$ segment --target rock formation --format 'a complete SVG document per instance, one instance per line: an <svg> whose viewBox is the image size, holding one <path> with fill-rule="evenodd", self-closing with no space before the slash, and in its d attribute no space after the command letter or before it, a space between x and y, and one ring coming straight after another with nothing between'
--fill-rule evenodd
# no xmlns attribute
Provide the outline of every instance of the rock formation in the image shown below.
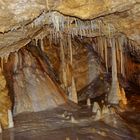
<svg viewBox="0 0 140 140"><path fill-rule="evenodd" d="M120 78L127 82L131 81L131 82L140 87L140 22L139 18L140 14L140 4L139 0L55 0L34 0L30 1L26 0L0 0L0 59L1 63L0 74L0 125L4 128L13 127L12 118L8 123L8 110L10 110L10 119L12 114L16 115L25 112L35 112L54 108L66 104L69 99L78 104L79 91L85 87L90 88L90 83L99 77L104 81L103 83L111 84L111 89L109 86L105 86L106 92L101 91L101 95L108 96L108 102L112 104L121 104L126 105L127 101L123 87L120 82ZM101 111L96 103L94 103L93 112L97 113L97 119L99 119L101 115ZM92 92L88 98L93 97L98 97L97 93ZM102 113L108 112L108 109L104 107ZM105 80L105 75L109 75L112 73L110 80L107 76ZM111 91L108 93L108 89Z"/></svg>

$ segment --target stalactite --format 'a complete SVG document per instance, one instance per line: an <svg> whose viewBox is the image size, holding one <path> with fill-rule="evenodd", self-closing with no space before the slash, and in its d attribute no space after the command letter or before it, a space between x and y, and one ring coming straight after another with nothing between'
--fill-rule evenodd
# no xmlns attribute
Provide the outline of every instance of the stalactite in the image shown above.
<svg viewBox="0 0 140 140"><path fill-rule="evenodd" d="M4 56L4 62L7 63L9 56L9 54L8 54Z"/></svg>
<svg viewBox="0 0 140 140"><path fill-rule="evenodd" d="M35 38L35 45L38 46L38 40L39 39Z"/></svg>
<svg viewBox="0 0 140 140"><path fill-rule="evenodd" d="M49 32L49 40L50 48L52 46L53 38L53 31L51 29Z"/></svg>
<svg viewBox="0 0 140 140"><path fill-rule="evenodd" d="M41 49L44 53L44 43L43 38L40 39L41 42L40 43Z"/></svg>
<svg viewBox="0 0 140 140"><path fill-rule="evenodd" d="M104 40L104 51L105 49L104 53L105 59L105 63L107 74L108 72L108 50L107 41L105 37Z"/></svg>
<svg viewBox="0 0 140 140"><path fill-rule="evenodd" d="M14 55L15 56L14 59L14 66L13 71L16 72L18 65L19 60L18 56L18 52L15 52Z"/></svg>
<svg viewBox="0 0 140 140"><path fill-rule="evenodd" d="M1 57L1 68L3 72L4 59L5 58Z"/></svg>
<svg viewBox="0 0 140 140"><path fill-rule="evenodd" d="M120 51L120 64L121 62L120 66L121 64L120 69L121 73L124 78L125 76L125 72L124 63L124 59L123 48L123 44L124 42L122 38L119 38L118 41L118 43Z"/></svg>
<svg viewBox="0 0 140 140"><path fill-rule="evenodd" d="M62 79L65 87L67 87L67 82L66 69L65 56L64 50L63 41L62 34L61 36L60 43L61 55L60 53L61 59L61 61L62 65L61 63L62 67Z"/></svg>
<svg viewBox="0 0 140 140"><path fill-rule="evenodd" d="M82 29L84 37L85 35L86 37L86 34L85 29Z"/></svg>
<svg viewBox="0 0 140 140"><path fill-rule="evenodd" d="M100 40L100 49L101 53L100 51L101 57L103 60L104 58L104 46L103 41L103 37L101 35Z"/></svg>
<svg viewBox="0 0 140 140"><path fill-rule="evenodd" d="M115 42L116 42L116 53L117 65L117 69L118 73L121 72L121 60L120 51L118 43L118 42L117 38Z"/></svg>
<svg viewBox="0 0 140 140"><path fill-rule="evenodd" d="M117 76L117 69L116 56L116 52L115 39L113 38L111 39L110 37L110 43L112 51L112 81L111 90L109 94L108 99L109 103L115 104L119 104L120 98L120 91L119 84Z"/></svg>
<svg viewBox="0 0 140 140"><path fill-rule="evenodd" d="M97 46L97 52L100 57L101 57L101 44L100 37L97 37L97 42L98 46L97 44L98 48Z"/></svg>
<svg viewBox="0 0 140 140"><path fill-rule="evenodd" d="M101 110L100 106L99 106L98 102L95 102L93 103L92 112L95 113L97 112L97 110Z"/></svg>
<svg viewBox="0 0 140 140"><path fill-rule="evenodd" d="M67 25L68 33L69 35L70 25L70 20L69 15L66 20L67 21Z"/></svg>
<svg viewBox="0 0 140 140"><path fill-rule="evenodd" d="M112 81L111 90L108 97L108 101L113 104L117 104L122 103L124 105L128 104L127 103L127 98L126 100L124 89L121 87L120 87L117 75L117 69L116 54L117 56L116 47L118 46L116 41L113 37L112 41L110 38L110 44L112 48Z"/></svg>
<svg viewBox="0 0 140 140"><path fill-rule="evenodd" d="M70 64L72 65L73 60L73 56L72 43L71 35L68 35L68 45L69 43L68 47L69 45L70 58Z"/></svg>
<svg viewBox="0 0 140 140"><path fill-rule="evenodd" d="M118 81L117 76L117 69L116 56L116 52L115 39L113 38L114 39L110 39L110 43L112 48L112 75L113 81L116 81L114 82Z"/></svg>

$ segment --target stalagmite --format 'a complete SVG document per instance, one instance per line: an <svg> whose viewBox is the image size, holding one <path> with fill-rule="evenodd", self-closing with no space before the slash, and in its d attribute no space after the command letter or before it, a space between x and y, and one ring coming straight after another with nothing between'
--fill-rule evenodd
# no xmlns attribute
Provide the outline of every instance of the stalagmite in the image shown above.
<svg viewBox="0 0 140 140"><path fill-rule="evenodd" d="M2 129L1 124L0 122L0 133L2 133Z"/></svg>
<svg viewBox="0 0 140 140"><path fill-rule="evenodd" d="M68 137L66 137L66 140L70 140L70 138Z"/></svg>
<svg viewBox="0 0 140 140"><path fill-rule="evenodd" d="M119 104L120 98L120 89L118 80L117 75L117 67L116 58L115 39L113 38L111 39L110 37L110 43L112 50L112 81L111 90L108 96L108 102L114 104Z"/></svg>
<svg viewBox="0 0 140 140"><path fill-rule="evenodd" d="M123 105L126 105L127 104L127 100L126 95L124 89L125 88L121 88L121 100Z"/></svg>
<svg viewBox="0 0 140 140"><path fill-rule="evenodd" d="M13 128L14 126L13 118L11 110L8 110L8 126L9 124L8 128Z"/></svg>
<svg viewBox="0 0 140 140"><path fill-rule="evenodd" d="M77 122L74 117L75 116L71 116L71 122L73 123L77 123Z"/></svg>
<svg viewBox="0 0 140 140"><path fill-rule="evenodd" d="M51 29L49 32L49 42L50 48L52 46L53 38L53 31Z"/></svg>
<svg viewBox="0 0 140 140"><path fill-rule="evenodd" d="M92 110L93 113L96 113L98 109L99 110L100 110L100 106L99 106L98 102L94 102Z"/></svg>
<svg viewBox="0 0 140 140"><path fill-rule="evenodd" d="M104 47L105 53L104 51L105 55L104 53L105 59L105 63L107 74L108 72L108 50L107 41L105 37L104 42Z"/></svg>
<svg viewBox="0 0 140 140"><path fill-rule="evenodd" d="M103 105L102 111L102 115L107 114L111 113L109 111L109 110L108 106Z"/></svg>
<svg viewBox="0 0 140 140"><path fill-rule="evenodd" d="M96 121L101 119L102 116L101 111L102 110L98 109L95 116L94 120Z"/></svg>
<svg viewBox="0 0 140 140"><path fill-rule="evenodd" d="M76 103L78 103L78 100L76 87L74 77L72 75L72 80L71 93L71 100Z"/></svg>
<svg viewBox="0 0 140 140"><path fill-rule="evenodd" d="M42 38L41 40L41 45L40 43L41 47L41 49L44 53L44 43Z"/></svg>
<svg viewBox="0 0 140 140"><path fill-rule="evenodd" d="M90 98L87 98L87 106L91 106L91 102Z"/></svg>

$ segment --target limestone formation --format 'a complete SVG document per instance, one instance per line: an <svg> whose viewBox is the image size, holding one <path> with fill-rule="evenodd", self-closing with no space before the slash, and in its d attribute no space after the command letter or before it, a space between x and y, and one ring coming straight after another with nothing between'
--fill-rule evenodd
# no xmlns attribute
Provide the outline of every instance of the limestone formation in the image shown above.
<svg viewBox="0 0 140 140"><path fill-rule="evenodd" d="M7 88L5 76L4 76L2 71L0 68L0 124L1 124L3 128L7 128L9 124L8 119L8 110L11 109L11 105L12 106L10 98L8 94L8 90Z"/></svg>
<svg viewBox="0 0 140 140"><path fill-rule="evenodd" d="M8 128L13 128L14 127L13 116L11 110L8 110Z"/></svg>
<svg viewBox="0 0 140 140"><path fill-rule="evenodd" d="M102 117L101 111L102 110L98 109L94 118L95 121L97 121L101 119Z"/></svg>
<svg viewBox="0 0 140 140"><path fill-rule="evenodd" d="M91 97L99 97L108 95L108 103L122 106L126 106L127 102L124 87L121 80L134 83L138 88L140 84L140 4L139 0L54 0L24 0L20 1L16 0L0 0L0 64L0 123L2 128L10 128L14 127L13 116L25 112L36 112L48 109L53 109L65 105L69 105L70 100L77 104L84 98ZM96 113L95 120L101 119L105 114L112 115L116 112L114 109L104 105L102 110L97 102L94 102L92 112ZM91 102L89 98L87 100L87 105L91 107ZM72 115L71 119L72 123L76 123L76 121ZM84 90L81 95L80 90ZM111 78L108 76L112 73ZM111 91L108 93L108 88Z"/></svg>
<svg viewBox="0 0 140 140"><path fill-rule="evenodd" d="M77 123L77 121L72 114L71 119L71 123Z"/></svg>
<svg viewBox="0 0 140 140"><path fill-rule="evenodd" d="M110 112L108 106L104 105L103 106L102 111L102 115L106 115L111 113Z"/></svg>
<svg viewBox="0 0 140 140"><path fill-rule="evenodd" d="M0 133L2 133L2 128L0 123Z"/></svg>
<svg viewBox="0 0 140 140"><path fill-rule="evenodd" d="M38 1L37 0L30 2L22 2L14 0L12 1L0 1L2 7L0 11L0 18L1 22L0 29L1 34L0 37L0 42L1 50L0 55L6 55L7 53L14 52L14 51L19 49L24 46L30 42L30 38L32 38L38 34L44 25L48 24L49 22L47 18L48 16L44 15L49 11L54 10L61 12L65 15L74 16L83 19L93 19L97 18L101 16L105 23L110 23L114 25L119 32L123 32L125 34L132 40L133 40L139 44L140 44L139 39L139 5L138 1L133 0L129 1L125 0L118 0L117 2L105 0L98 1L96 0L90 0L90 2L87 2L87 0L82 1L74 0L73 1L69 0L65 0L59 1L49 0L49 9L47 5L46 7L46 2L42 0L38 3ZM120 14L116 14L117 11ZM89 9L85 11L85 9ZM57 18L54 19L58 19L58 16ZM76 6L77 8L74 7Z"/></svg>
<svg viewBox="0 0 140 140"><path fill-rule="evenodd" d="M98 112L97 111L97 110L101 110L99 105L98 102L94 102L93 104L92 111L94 113Z"/></svg>
<svg viewBox="0 0 140 140"><path fill-rule="evenodd" d="M87 98L87 106L91 106L91 99L89 98Z"/></svg>

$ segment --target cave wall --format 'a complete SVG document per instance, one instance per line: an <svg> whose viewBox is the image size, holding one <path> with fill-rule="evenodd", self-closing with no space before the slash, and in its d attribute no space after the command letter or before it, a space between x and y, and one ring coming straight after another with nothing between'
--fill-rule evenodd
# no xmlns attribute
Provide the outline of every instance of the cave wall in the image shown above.
<svg viewBox="0 0 140 140"><path fill-rule="evenodd" d="M32 50L33 49L26 49L26 47L24 47L18 52L11 54L9 61L5 66L6 76L9 72L10 77L7 76L7 78L8 82L13 82L8 85L12 84L12 85L8 87L13 91L11 97L12 95L14 99L13 106L13 111L14 115L25 112L34 112L41 111L47 109L51 109L66 103L66 99L65 95L63 91L53 79L50 75L48 67L49 67L44 61L42 58L36 56L35 54L38 53L37 48L37 47ZM9 79L8 78L12 78L11 80ZM13 63L10 65L8 64Z"/></svg>

